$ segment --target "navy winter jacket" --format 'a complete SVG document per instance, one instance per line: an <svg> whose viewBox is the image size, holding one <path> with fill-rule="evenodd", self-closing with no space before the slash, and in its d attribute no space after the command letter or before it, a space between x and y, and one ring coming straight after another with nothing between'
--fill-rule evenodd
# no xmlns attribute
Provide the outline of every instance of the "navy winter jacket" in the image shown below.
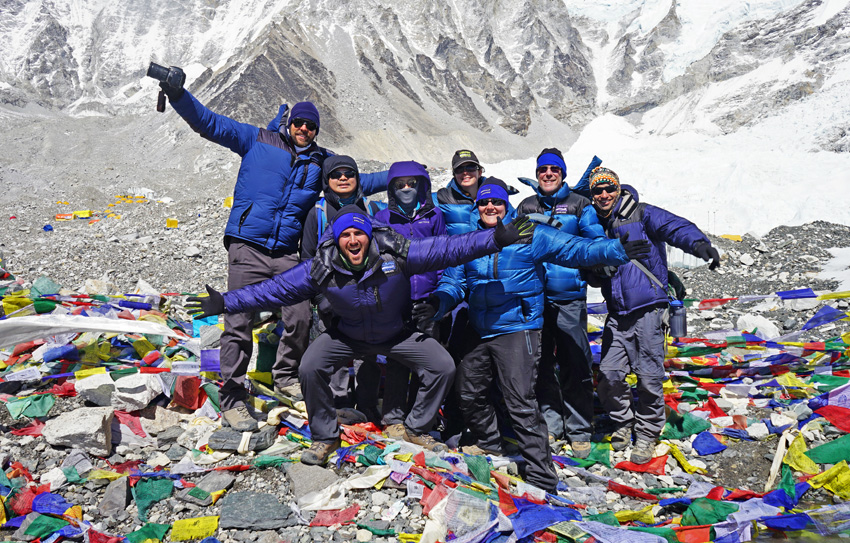
<svg viewBox="0 0 850 543"><path fill-rule="evenodd" d="M349 338L373 344L388 342L404 329L403 315L411 303L409 276L459 264L498 251L492 231L475 232L458 236L445 236L408 240L388 227L374 221L372 241L369 248L368 265L365 271L356 275L344 266L330 229L325 234L320 242L316 256L269 280L224 293L226 313L237 313L294 304L323 293L338 319L338 330Z"/></svg>
<svg viewBox="0 0 850 543"><path fill-rule="evenodd" d="M605 233L597 218L595 210L590 200L571 191L566 182L554 195L542 195L539 190L539 184L535 179L519 178L522 182L533 188L537 194L523 199L518 208L518 213L524 215L535 213L543 214L561 225L551 224L567 233L589 239L605 239ZM569 301L586 298L586 282L578 269L565 267L550 263L545 263L545 293L547 301Z"/></svg>
<svg viewBox="0 0 850 543"><path fill-rule="evenodd" d="M432 194L433 202L442 212L448 233L452 235L473 231L476 229L475 225L478 219L478 213L474 196L468 196L460 189L456 179L452 178L448 185ZM479 180L479 186L484 183L486 177L482 176Z"/></svg>
<svg viewBox="0 0 850 543"><path fill-rule="evenodd" d="M242 123L212 112L186 91L180 98L171 103L175 110L191 127L203 137L228 148L242 157L234 192L233 206L225 230L225 235L259 246L269 251L288 253L297 252L302 226L308 212L318 199L321 186L321 169L323 161L333 153L313 143L305 151L297 151L290 141L286 129L279 132ZM362 175L364 193L369 195L386 187L386 172ZM277 117L282 118L286 106L282 106Z"/></svg>
<svg viewBox="0 0 850 543"><path fill-rule="evenodd" d="M407 239L421 238L448 234L442 213L432 202L430 194L431 188L430 178L425 168L420 164L413 162L398 162L391 165L388 174L387 203L388 207L379 211L375 215L375 219L388 225ZM392 184L395 177L415 176L418 180L417 187L418 207L411 218L398 207ZM426 298L435 289L440 276L440 271L430 271L425 273L413 275L410 279L412 300L420 300Z"/></svg>
<svg viewBox="0 0 850 543"><path fill-rule="evenodd" d="M544 262L553 262L563 266L617 265L628 261L621 242L614 240L589 240L543 225L537 225L530 243L510 245L498 253L476 259L463 265L445 270L435 293L440 299L439 318L468 296L470 322L483 339L522 330L543 328L543 300ZM504 221L510 220L515 214L510 205Z"/></svg>
<svg viewBox="0 0 850 543"><path fill-rule="evenodd" d="M694 255L694 248L701 243L710 243L707 237L690 221L660 208L638 201L638 192L630 185L621 185L621 196L609 217L600 217L599 219L609 238L621 238L628 232L630 241L645 239L650 241L650 254L640 261L666 288L661 288L640 269L631 262L620 266L612 277L600 277L600 286L607 305L608 312L623 315L641 308L657 304L666 304L668 300L666 290L668 273L665 242Z"/></svg>

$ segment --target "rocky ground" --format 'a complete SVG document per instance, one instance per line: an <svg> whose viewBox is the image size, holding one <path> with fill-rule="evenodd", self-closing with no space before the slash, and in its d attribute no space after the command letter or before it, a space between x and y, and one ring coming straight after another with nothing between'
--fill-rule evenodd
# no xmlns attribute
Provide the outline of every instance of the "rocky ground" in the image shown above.
<svg viewBox="0 0 850 543"><path fill-rule="evenodd" d="M4 267L28 283L43 275L66 287L81 291L92 285L112 293L129 292L141 278L161 292L196 292L206 283L221 288L225 286L225 257L220 234L228 212L219 197L164 200L157 195L131 203L104 192L91 201L97 222L87 220L57 221L55 215L81 209L76 203L38 203L21 201L6 207L0 222L0 247ZM178 519L219 515L240 528L220 529L216 535L222 541L296 542L325 541L398 541L393 537L377 536L360 526L312 527L306 525L315 513L295 511L293 506L299 497L363 470L362 466L348 463L339 469L312 468L296 463L236 473L226 498L207 508L173 496L152 506L148 520L169 525ZM705 266L679 271L691 298L696 300L770 294L777 291L810 288L817 292L839 290L838 282L817 277L823 264L830 256L826 248L850 246L850 226L818 222L798 227L778 227L759 240L746 235L741 242L711 238L722 254L722 267L713 273ZM664 476L633 473L597 464L589 472L640 489L689 486L694 480L727 487L763 491L776 447L776 437L760 441L728 441L729 448L716 455L696 458L686 442L681 447L695 465L704 465L707 475L688 476L671 457ZM825 303L809 300L733 302L706 311L688 310L690 336L716 334L724 338L733 328L775 330L771 337L796 332ZM418 500L407 498L406 488L388 483L380 490L355 490L348 493L348 505L359 504L358 523L405 533L421 533L425 523ZM6 409L0 409L0 465L19 462L38 479L68 460L70 449L51 445L42 437L15 436L9 432L32 421L11 419ZM182 416L167 433L165 427L151 430L149 443L117 446L106 458L88 457L96 469L132 461L174 466L192 446L180 437L190 426L190 412L175 410ZM58 492L73 504L81 505L86 518L99 530L124 535L142 526L134 501L118 512L110 511L106 498L108 479L66 485ZM572 489L588 487L571 496L582 495L587 514L640 509L647 504L606 491L598 480L574 470L561 469L558 476ZM842 321L801 334L796 341L821 341L849 331L850 323ZM58 398L50 417L93 405L79 396ZM842 435L828 424L808 434L810 448ZM750 407L745 414L752 423L784 410ZM823 504L832 503L834 498L823 490L809 493L808 501ZM253 458L236 454L221 462L225 465L249 463ZM828 302L844 312L850 307L846 299ZM677 515L676 510L657 511L657 520ZM627 458L627 452L612 454L612 465ZM179 219L179 228L166 228L167 218ZM272 495L271 505L255 494ZM199 475L184 477L197 484ZM257 506L238 508L239 502ZM157 410L148 415L154 422ZM262 522L274 517L280 522ZM154 403L166 404L164 397ZM121 218L106 217L109 212Z"/></svg>

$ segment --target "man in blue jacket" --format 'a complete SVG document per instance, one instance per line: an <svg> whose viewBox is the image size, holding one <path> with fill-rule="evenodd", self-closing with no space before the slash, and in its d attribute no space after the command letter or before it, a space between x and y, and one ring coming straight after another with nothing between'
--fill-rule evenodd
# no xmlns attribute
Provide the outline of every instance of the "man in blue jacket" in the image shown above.
<svg viewBox="0 0 850 543"><path fill-rule="evenodd" d="M488 397L495 366L500 386L525 464L525 480L549 492L555 492L558 481L549 451L546 427L542 420L534 392L539 358L543 320L543 262L552 262L567 266L615 265L626 262L629 255L636 255L647 249L644 243L613 243L609 240L588 240L542 225L537 226L525 242L507 247L500 252L445 270L433 297L428 302L438 307L436 317L440 317L464 299L468 299L470 323L475 333L468 340L466 352L459 365L456 380L462 412L476 444L463 450L470 454L492 453L501 454L500 436L497 426L494 407ZM509 203L507 187L503 181L492 177L479 187L476 199L479 218L477 229L485 231L494 228L505 218L511 218L515 213Z"/></svg>
<svg viewBox="0 0 850 543"><path fill-rule="evenodd" d="M319 112L311 102L298 102L282 123L279 131L258 128L212 112L181 87L173 87L162 81L161 87L177 113L201 136L230 149L242 158L234 191L233 204L225 230L224 243L228 253L228 288L233 289L265 280L293 267L299 262L298 246L304 219L319 197L322 162L332 153L314 143L320 128ZM257 430L257 424L245 404L247 396L244 381L253 346L251 312L226 315L221 340L220 358L223 383L220 394L223 423L243 432ZM272 372L276 392L299 398L298 365L309 340L309 304L305 302L280 309L284 327ZM365 192L370 194L382 189L386 183L386 173L363 177Z"/></svg>
<svg viewBox="0 0 850 543"><path fill-rule="evenodd" d="M594 206L601 224L609 238L646 239L650 244L650 251L645 256L618 267L615 273L590 278L599 281L607 305L608 315L602 337L602 349L598 380L598 395L606 411L617 428L610 439L614 450L623 450L631 443L633 430L636 440L630 458L633 463L644 464L651 460L657 440L665 423L664 399L663 395L665 334L662 327L663 317L668 304L667 281L666 243L710 262L710 270L720 265L720 256L706 236L691 222L660 208L638 201L638 191L627 185L621 185L617 173L601 166L593 169L589 180ZM637 376L638 403L633 406L631 389L625 378L631 371Z"/></svg>
<svg viewBox="0 0 850 543"><path fill-rule="evenodd" d="M545 267L545 303L543 315L542 350L536 392L541 411L550 435L559 440L565 437L570 441L574 456L582 459L587 458L591 450L593 406L592 357L587 334L586 283L578 269L547 263ZM518 213L526 215L534 213L545 215L551 225L573 235L589 239L605 239L605 234L597 219L595 211L589 199L572 192L565 182L566 164L560 151L555 148L546 148L537 157L536 180L519 178L534 189L536 194L523 200L518 207ZM557 377L555 370L556 365L560 368Z"/></svg>
<svg viewBox="0 0 850 543"><path fill-rule="evenodd" d="M325 296L336 317L331 328L319 336L309 347L302 360L300 373L313 443L300 457L303 463L322 464L340 444L337 417L329 384L331 376L343 363L356 355L383 355L405 365L417 374L420 385L414 405L404 421L404 439L437 452L448 450L428 434L455 373L453 359L434 338L405 326L404 314L410 309L410 276L456 265L494 252L521 239L519 224L498 225L491 231L408 240L387 226L373 223L360 207L352 205L340 209L319 244L315 257L269 280L221 294L207 286L209 298L189 298L190 309L203 311L203 315L243 312L282 305L296 304L320 294Z"/></svg>

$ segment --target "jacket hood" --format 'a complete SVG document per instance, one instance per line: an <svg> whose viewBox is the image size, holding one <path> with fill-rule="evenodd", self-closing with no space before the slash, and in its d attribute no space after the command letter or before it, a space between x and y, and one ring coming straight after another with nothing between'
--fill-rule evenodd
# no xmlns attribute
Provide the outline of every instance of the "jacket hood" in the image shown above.
<svg viewBox="0 0 850 543"><path fill-rule="evenodd" d="M353 169L356 173L357 186L354 194L356 202L363 198L363 191L358 168L355 160L351 157L344 155L332 155L324 160L322 171L322 177L324 196L327 201L337 208L341 207L340 202L339 195L332 191L329 186L329 174L334 170L341 167L347 167Z"/></svg>
<svg viewBox="0 0 850 543"><path fill-rule="evenodd" d="M539 182L535 179L524 177L517 177L519 181L533 189L539 201L548 207L552 207L557 203L567 198L570 194L571 190L567 183L564 181L559 189L554 194L548 195L543 195L540 191Z"/></svg>
<svg viewBox="0 0 850 543"><path fill-rule="evenodd" d="M288 117L289 108L287 104L282 104L279 108L277 115L271 120L266 129L273 132L279 132L281 126L286 126L286 120Z"/></svg>
<svg viewBox="0 0 850 543"><path fill-rule="evenodd" d="M430 201L431 185L430 177L423 165L413 161L394 162L390 167L387 176L388 181L387 190L387 200L389 208L393 209L397 208L395 193L393 186L394 178L411 176L417 178L417 200L421 206Z"/></svg>

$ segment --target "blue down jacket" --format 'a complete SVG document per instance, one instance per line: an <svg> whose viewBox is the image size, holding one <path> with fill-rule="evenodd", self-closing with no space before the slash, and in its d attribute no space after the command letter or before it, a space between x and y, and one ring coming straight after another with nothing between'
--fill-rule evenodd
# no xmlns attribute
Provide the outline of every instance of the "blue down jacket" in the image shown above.
<svg viewBox="0 0 850 543"><path fill-rule="evenodd" d="M439 319L468 295L470 322L481 337L486 338L521 330L542 328L544 299L543 291L544 271L543 262L551 262L570 267L621 264L628 261L622 244L615 240L590 240L578 237L545 225L538 225L530 242L508 246L498 253L476 259L463 265L445 270L435 293L440 298ZM505 221L512 219L516 211L509 207Z"/></svg>
<svg viewBox="0 0 850 543"><path fill-rule="evenodd" d="M478 213L474 197L467 196L460 188L454 176L447 186L432 194L433 203L441 210L447 228L447 232L451 235L473 231L476 229L475 225L478 218ZM479 186L484 183L486 177L482 176L479 180Z"/></svg>
<svg viewBox="0 0 850 543"><path fill-rule="evenodd" d="M269 251L291 253L297 252L303 224L307 214L318 199L321 188L321 169L323 161L333 153L313 143L305 151L297 151L290 141L286 130L279 132L242 123L212 112L187 91L171 104L177 113L201 136L223 146L240 155L242 159L234 191L233 205L224 234L259 246ZM364 193L371 194L386 187L386 172L361 175ZM282 105L274 126L282 119L287 107Z"/></svg>
<svg viewBox="0 0 850 543"><path fill-rule="evenodd" d="M518 208L518 213L524 215L535 213L543 214L557 222L552 225L567 233L589 239L605 239L605 233L597 218L595 210L588 199L571 191L566 182L554 195L542 195L539 190L539 184L536 180L520 177L520 181L533 188L537 194L523 199ZM545 293L547 301L569 301L586 298L586 282L578 269L565 267L550 263L545 263Z"/></svg>
<svg viewBox="0 0 850 543"><path fill-rule="evenodd" d="M600 277L600 286L607 305L608 312L623 315L641 308L657 304L666 304L668 300L666 289L668 273L665 242L693 255L695 247L702 243L710 243L707 237L690 221L660 208L639 201L637 191L629 185L621 185L621 196L609 217L599 219L609 238L621 238L628 232L630 241L645 239L650 240L650 254L639 261L666 287L661 288L640 269L630 262L619 267L613 277Z"/></svg>
<svg viewBox="0 0 850 543"><path fill-rule="evenodd" d="M396 231L409 239L420 238L447 234L446 226L441 212L433 203L430 196L431 187L430 178L425 168L420 164L413 162L397 162L390 166L388 176L387 199L388 207L375 213L375 220L387 224ZM394 178L412 176L417 178L417 192L419 206L413 217L409 217L396 205L395 192L391 186ZM410 278L411 286L411 300L417 300L425 299L435 289L440 276L439 271L432 271L414 275Z"/></svg>
<svg viewBox="0 0 850 543"><path fill-rule="evenodd" d="M460 264L498 251L492 231L475 232L457 236L442 236L408 240L388 227L374 220L373 237L369 248L368 265L365 271L357 275L344 267L330 229L325 234L320 241L316 256L269 280L224 293L226 313L237 313L294 304L323 293L338 320L337 330L350 338L373 344L390 341L403 330L403 314L411 304L409 276Z"/></svg>

